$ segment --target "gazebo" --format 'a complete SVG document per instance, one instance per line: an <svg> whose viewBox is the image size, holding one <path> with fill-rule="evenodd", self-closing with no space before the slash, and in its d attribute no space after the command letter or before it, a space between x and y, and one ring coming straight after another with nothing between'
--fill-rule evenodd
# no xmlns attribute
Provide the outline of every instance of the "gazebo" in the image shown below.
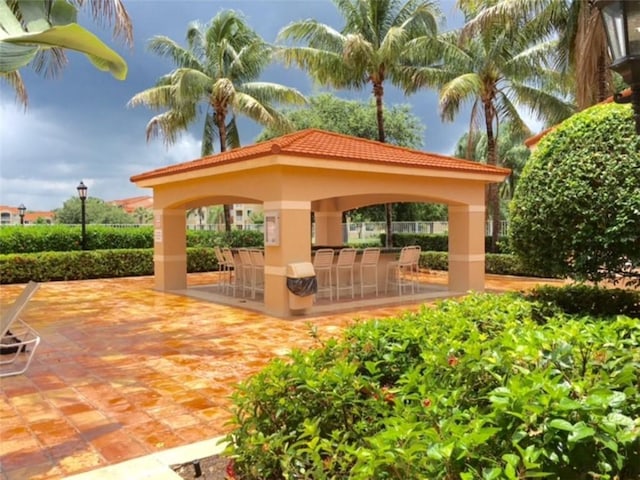
<svg viewBox="0 0 640 480"><path fill-rule="evenodd" d="M315 219L315 243L319 245L342 245L342 213L355 208L382 203L405 202L428 202L448 204L449 263L448 290L455 293L484 290L485 260L485 188L488 183L500 183L510 174L510 170L315 129L308 129L259 143L191 161L153 170L131 177L131 181L140 187L153 189L154 217L154 273L156 290L179 291L187 288L186 227L186 210L206 205L244 203L262 204L265 214L265 279L264 292L265 312L283 318L290 315L286 282L287 264L311 261L311 211Z"/></svg>

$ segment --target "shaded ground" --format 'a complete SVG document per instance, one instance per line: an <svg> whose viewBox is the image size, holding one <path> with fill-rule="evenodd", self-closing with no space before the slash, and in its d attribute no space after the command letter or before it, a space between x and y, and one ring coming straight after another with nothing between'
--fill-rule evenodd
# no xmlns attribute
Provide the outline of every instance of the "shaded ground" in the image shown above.
<svg viewBox="0 0 640 480"><path fill-rule="evenodd" d="M226 476L226 467L228 463L228 458L218 455L214 455L194 462L189 462L184 464L171 466L172 468L182 479L189 480L195 479L202 480L225 480L229 477Z"/></svg>

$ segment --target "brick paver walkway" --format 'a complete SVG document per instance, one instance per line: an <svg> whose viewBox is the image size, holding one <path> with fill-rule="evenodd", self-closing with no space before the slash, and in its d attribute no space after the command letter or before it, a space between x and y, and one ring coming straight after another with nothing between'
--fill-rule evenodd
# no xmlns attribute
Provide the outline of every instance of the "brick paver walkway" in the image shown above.
<svg viewBox="0 0 640 480"><path fill-rule="evenodd" d="M314 341L309 334L311 323L323 338L335 335L354 319L390 316L407 309L417 309L420 305L407 305L293 320L282 320L257 313L180 296L154 291L151 277L136 278L44 283L31 301L24 315L25 320L40 333L42 342L27 374L0 379L0 477L4 480L55 479L224 434L228 429L230 395L234 384L256 372L273 357L285 355L291 348L312 346ZM527 288L539 282L512 278L488 277L487 287L502 290ZM10 304L25 285L0 286L0 308ZM189 276L190 285L212 283L212 273ZM443 283L447 277L437 274L432 280Z"/></svg>

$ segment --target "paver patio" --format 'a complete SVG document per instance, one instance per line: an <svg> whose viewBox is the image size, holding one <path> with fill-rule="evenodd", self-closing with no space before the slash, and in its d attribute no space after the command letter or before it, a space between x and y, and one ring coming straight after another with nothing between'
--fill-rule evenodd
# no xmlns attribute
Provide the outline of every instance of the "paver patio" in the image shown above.
<svg viewBox="0 0 640 480"><path fill-rule="evenodd" d="M371 307L345 313L324 313L320 316L286 320L274 318L260 313L153 290L153 279L149 277L44 283L29 304L23 318L41 334L42 341L31 368L23 375L4 378L0 381L0 476L3 480L56 479L225 434L229 429L229 396L235 384L261 369L271 358L284 355L292 349L312 346L314 341L308 333L312 324L323 338L337 335L352 320L395 315L401 311L418 309L421 303L381 307ZM528 289L544 280L487 276L487 289L499 291ZM7 307L25 285L0 286L0 308ZM188 280L190 286L213 283L215 274L191 274ZM446 273L430 274L430 282L446 284Z"/></svg>

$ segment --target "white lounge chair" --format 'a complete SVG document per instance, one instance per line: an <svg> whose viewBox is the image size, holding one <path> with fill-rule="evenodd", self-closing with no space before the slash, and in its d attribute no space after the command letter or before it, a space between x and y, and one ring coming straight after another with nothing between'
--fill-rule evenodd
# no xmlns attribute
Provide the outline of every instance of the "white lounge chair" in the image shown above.
<svg viewBox="0 0 640 480"><path fill-rule="evenodd" d="M28 369L41 338L37 332L21 319L21 314L30 299L38 289L41 284L31 281L10 307L3 309L1 317L1 347L4 352L12 352L0 357L0 377L22 374ZM10 358L5 360L5 356Z"/></svg>

